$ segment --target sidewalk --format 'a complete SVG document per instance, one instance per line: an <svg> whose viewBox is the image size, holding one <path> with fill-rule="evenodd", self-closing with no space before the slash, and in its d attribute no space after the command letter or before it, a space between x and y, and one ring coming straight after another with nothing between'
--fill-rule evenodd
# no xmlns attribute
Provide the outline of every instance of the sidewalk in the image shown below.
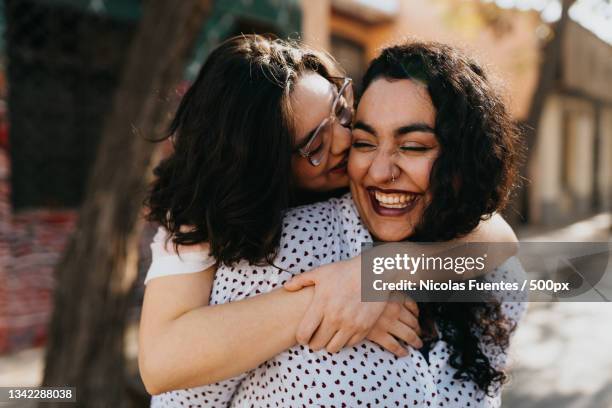
<svg viewBox="0 0 612 408"><path fill-rule="evenodd" d="M10 355L0 356L0 387L7 386L38 386L42 381L44 366L44 348L41 347L24 350ZM128 368L132 368L137 359L137 323L131 323L128 327L125 339L125 354L128 361ZM0 403L0 407L6 406Z"/></svg>
<svg viewBox="0 0 612 408"><path fill-rule="evenodd" d="M513 339L510 354L512 358L511 382L504 390L503 407L538 408L608 408L612 407L612 329L612 303L531 303ZM545 232L531 230L518 232L521 241L611 241L610 229L612 217L608 212L563 228ZM612 266L609 262L607 270L612 272Z"/></svg>

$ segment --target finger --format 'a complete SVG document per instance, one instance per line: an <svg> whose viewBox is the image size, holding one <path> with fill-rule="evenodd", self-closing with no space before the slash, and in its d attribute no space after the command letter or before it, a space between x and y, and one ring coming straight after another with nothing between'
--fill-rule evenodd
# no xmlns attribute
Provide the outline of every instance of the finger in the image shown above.
<svg viewBox="0 0 612 408"><path fill-rule="evenodd" d="M315 332L322 322L323 316L323 305L319 302L313 300L303 317L296 332L296 339L299 344L306 345L310 342Z"/></svg>
<svg viewBox="0 0 612 408"><path fill-rule="evenodd" d="M351 347L359 343L365 339L367 335L367 332L360 332L353 335L346 344L347 347Z"/></svg>
<svg viewBox="0 0 612 408"><path fill-rule="evenodd" d="M335 324L328 317L323 317L322 321L308 344L311 350L317 351L323 349L330 341L333 337L338 331L339 326Z"/></svg>
<svg viewBox="0 0 612 408"><path fill-rule="evenodd" d="M402 308L401 312L400 310L399 321L400 321L405 324L411 328L419 335L421 335L421 330L419 322L417 318L409 311L405 308Z"/></svg>
<svg viewBox="0 0 612 408"><path fill-rule="evenodd" d="M422 341L413 329L400 321L395 321L391 326L389 333L402 340L413 347L418 349L422 347L423 345Z"/></svg>
<svg viewBox="0 0 612 408"><path fill-rule="evenodd" d="M418 318L419 314L419 310L418 306L416 302L410 298L407 298L404 302L404 306L415 316Z"/></svg>
<svg viewBox="0 0 612 408"><path fill-rule="evenodd" d="M407 350L390 334L381 332L381 333L368 338L378 344L384 348L398 357L404 357L408 355Z"/></svg>
<svg viewBox="0 0 612 408"><path fill-rule="evenodd" d="M339 351L347 344L348 340L352 337L350 332L344 330L340 330L334 335L330 341L326 346L326 350L331 353L335 353Z"/></svg>
<svg viewBox="0 0 612 408"><path fill-rule="evenodd" d="M301 289L305 287L315 285L315 281L314 277L310 271L295 276L293 277L283 285L286 290L291 291L296 291Z"/></svg>

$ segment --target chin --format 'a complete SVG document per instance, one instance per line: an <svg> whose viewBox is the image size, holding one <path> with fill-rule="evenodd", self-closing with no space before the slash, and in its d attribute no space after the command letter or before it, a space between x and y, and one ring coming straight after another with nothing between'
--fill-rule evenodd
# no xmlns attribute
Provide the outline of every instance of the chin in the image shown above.
<svg viewBox="0 0 612 408"><path fill-rule="evenodd" d="M329 180L325 187L325 191L330 191L342 188L347 188L349 184L349 181L348 176L344 175L346 176L335 178Z"/></svg>
<svg viewBox="0 0 612 408"><path fill-rule="evenodd" d="M413 233L412 228L408 231L404 230L399 230L395 228L388 228L380 227L378 228L373 228L370 232L379 240L385 242L398 242L403 241L409 237Z"/></svg>

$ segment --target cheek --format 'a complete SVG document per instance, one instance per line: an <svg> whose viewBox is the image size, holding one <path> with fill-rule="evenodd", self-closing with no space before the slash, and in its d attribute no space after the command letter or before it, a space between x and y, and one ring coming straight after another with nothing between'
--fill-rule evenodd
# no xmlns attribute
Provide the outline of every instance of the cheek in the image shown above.
<svg viewBox="0 0 612 408"><path fill-rule="evenodd" d="M292 161L292 166L293 176L296 183L299 188L306 189L312 189L316 187L318 182L321 182L320 177L323 171L323 166L314 167L309 164L307 160L300 158L294 158Z"/></svg>
<svg viewBox="0 0 612 408"><path fill-rule="evenodd" d="M422 183L424 190L428 190L430 182L431 170L436 159L428 159L423 161L419 169L419 175L420 177L419 182Z"/></svg>
<svg viewBox="0 0 612 408"><path fill-rule="evenodd" d="M409 158L404 161L401 167L403 172L407 173L412 181L422 192L426 192L429 189L431 170L435 162L435 158L420 157L422 158Z"/></svg>
<svg viewBox="0 0 612 408"><path fill-rule="evenodd" d="M366 156L366 155L351 151L349 155L347 170L349 177L352 182L358 182L362 180L366 175L369 167L370 161Z"/></svg>

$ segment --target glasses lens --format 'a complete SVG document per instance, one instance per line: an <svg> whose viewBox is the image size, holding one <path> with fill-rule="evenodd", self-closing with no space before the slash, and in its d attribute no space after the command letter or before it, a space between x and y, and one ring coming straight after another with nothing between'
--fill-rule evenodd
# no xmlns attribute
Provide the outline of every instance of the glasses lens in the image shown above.
<svg viewBox="0 0 612 408"><path fill-rule="evenodd" d="M345 89L342 94L348 105L352 108L353 108L354 101L353 88L352 82L350 82Z"/></svg>
<svg viewBox="0 0 612 408"><path fill-rule="evenodd" d="M346 108L348 104L346 100L343 96L340 96L337 102L334 107L334 113L336 117L339 117Z"/></svg>
<svg viewBox="0 0 612 408"><path fill-rule="evenodd" d="M319 128L318 132L314 135L312 141L309 146L308 149L309 154L311 155L315 152L319 151L321 149L321 145L323 144L322 132L323 132L326 125L322 126L324 127Z"/></svg>
<svg viewBox="0 0 612 408"><path fill-rule="evenodd" d="M309 149L309 158L311 163L316 166L322 162L329 147L329 142L331 139L331 133L333 130L333 121L328 121L319 128L319 131L315 135L312 143Z"/></svg>
<svg viewBox="0 0 612 408"><path fill-rule="evenodd" d="M334 113L339 122L343 126L347 126L351 124L353 113L353 102L352 85L353 84L349 83L342 89L342 93L340 94L336 104Z"/></svg>
<svg viewBox="0 0 612 408"><path fill-rule="evenodd" d="M333 136L333 130L336 119L344 127L351 125L353 114L353 99L352 86L350 81L346 81L339 88L340 93L335 100L332 107L333 113L329 118L325 119L312 137L311 141L307 145L302 152L309 160L313 166L317 166L322 162L330 148L330 142ZM333 118L335 115L335 121Z"/></svg>
<svg viewBox="0 0 612 408"><path fill-rule="evenodd" d="M352 122L353 118L353 109L347 106L344 106L336 115L340 124L341 125L345 127L350 126Z"/></svg>

